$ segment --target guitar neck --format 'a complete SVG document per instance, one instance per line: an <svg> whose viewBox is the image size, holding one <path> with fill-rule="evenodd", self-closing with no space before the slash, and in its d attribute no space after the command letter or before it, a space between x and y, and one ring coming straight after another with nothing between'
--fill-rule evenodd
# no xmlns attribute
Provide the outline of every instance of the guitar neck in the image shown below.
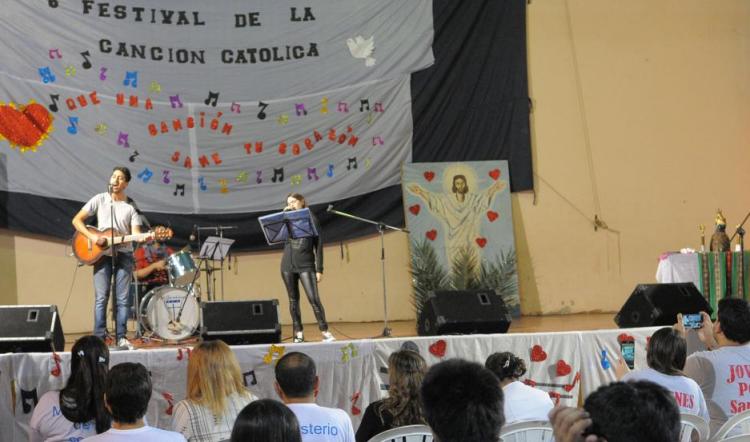
<svg viewBox="0 0 750 442"><path fill-rule="evenodd" d="M151 233L142 233L140 234L136 234L120 236L115 236L113 244L117 245L128 242L136 241L140 241L147 238ZM109 237L108 240L112 240Z"/></svg>

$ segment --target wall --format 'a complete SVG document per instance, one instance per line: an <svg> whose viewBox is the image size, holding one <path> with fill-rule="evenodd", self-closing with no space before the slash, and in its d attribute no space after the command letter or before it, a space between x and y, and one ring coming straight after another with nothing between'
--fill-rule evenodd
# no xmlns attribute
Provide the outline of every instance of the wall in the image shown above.
<svg viewBox="0 0 750 442"><path fill-rule="evenodd" d="M631 1L533 0L528 7L528 51L530 94L533 100L532 131L537 193L514 194L512 198L523 313L527 315L617 310L638 282L652 282L660 252L699 245L698 224L706 224L710 232L715 208L722 208L732 231L749 209L745 195L748 187L750 120L750 2L743 0L708 2L701 0L635 0ZM90 268L76 269L64 242L0 231L0 303L53 303L67 307L62 321L66 332L91 330L93 297ZM343 259L339 243L326 246L326 275L321 291L330 321L379 321L383 318L378 236L345 243ZM278 253L239 254L237 265L225 273L225 300L280 298L284 323L289 323L285 293L278 274ZM412 319L407 236L396 233L386 235L389 319ZM609 228L594 230L595 213ZM311 322L314 316L304 301L303 319Z"/></svg>

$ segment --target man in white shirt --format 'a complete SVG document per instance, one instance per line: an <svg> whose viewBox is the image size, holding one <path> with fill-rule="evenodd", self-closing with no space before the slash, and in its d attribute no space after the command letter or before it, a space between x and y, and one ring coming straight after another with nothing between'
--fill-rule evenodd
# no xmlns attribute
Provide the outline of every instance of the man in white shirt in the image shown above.
<svg viewBox="0 0 750 442"><path fill-rule="evenodd" d="M717 322L713 324L708 313L701 312L703 320L702 328L698 329L698 337L707 347L709 351L697 352L687 358L684 371L687 376L695 380L702 390L708 406L711 434L715 433L731 416L750 408L750 308L746 300L735 298L721 299L718 304Z"/></svg>
<svg viewBox="0 0 750 442"><path fill-rule="evenodd" d="M341 409L322 407L315 403L319 388L319 382L314 361L306 354L298 352L293 352L285 355L278 362L275 368L276 381L274 387L281 400L293 411L299 422L303 442L355 442L355 436L350 418L346 412Z"/></svg>
<svg viewBox="0 0 750 442"><path fill-rule="evenodd" d="M152 385L150 375L144 366L139 363L121 363L111 368L108 374L105 390L105 405L112 416L112 424L110 429L103 433L84 439L84 441L101 442L158 441L163 442L185 442L185 438L179 433L163 430L145 425L144 418L152 392Z"/></svg>

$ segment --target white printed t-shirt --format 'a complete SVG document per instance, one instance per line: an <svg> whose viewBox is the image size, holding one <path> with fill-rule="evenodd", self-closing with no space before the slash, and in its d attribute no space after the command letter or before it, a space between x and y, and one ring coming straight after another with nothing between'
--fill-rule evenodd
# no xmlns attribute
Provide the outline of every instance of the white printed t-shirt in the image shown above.
<svg viewBox="0 0 750 442"><path fill-rule="evenodd" d="M96 426L94 421L83 423L74 423L70 421L62 414L59 403L60 390L46 392L40 399L34 410L33 414L30 421L30 442L76 441L91 436L96 435Z"/></svg>
<svg viewBox="0 0 750 442"><path fill-rule="evenodd" d="M346 412L340 409L334 408L321 407L316 404L304 403L297 403L293 404L286 404L295 414L299 422L303 442L355 442L355 436L350 418Z"/></svg>
<svg viewBox="0 0 750 442"><path fill-rule="evenodd" d="M750 409L750 343L740 346L724 346L712 351L697 352L687 358L684 371L687 376L695 380L703 392L709 410L711 435L715 433L728 418L743 411Z"/></svg>
<svg viewBox="0 0 750 442"><path fill-rule="evenodd" d="M506 423L535 420L548 421L548 413L555 406L548 393L542 390L527 385L519 381L515 381L508 384L503 387L504 401L504 412Z"/></svg>
<svg viewBox="0 0 750 442"><path fill-rule="evenodd" d="M684 412L697 415L708 421L709 417L707 406L702 390L694 380L685 376L677 375L667 375L651 368L646 368L628 373L622 379L622 381L630 381L643 380L650 381L664 387L673 393L681 412Z"/></svg>
<svg viewBox="0 0 750 442"><path fill-rule="evenodd" d="M182 434L164 430L148 426L144 426L139 428L126 430L120 430L112 428L106 432L84 439L84 442L127 442L140 441L179 442L187 442Z"/></svg>

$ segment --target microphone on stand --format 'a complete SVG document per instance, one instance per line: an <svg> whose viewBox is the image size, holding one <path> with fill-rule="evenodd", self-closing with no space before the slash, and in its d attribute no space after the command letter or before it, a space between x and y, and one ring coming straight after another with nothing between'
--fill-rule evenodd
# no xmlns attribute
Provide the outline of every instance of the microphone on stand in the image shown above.
<svg viewBox="0 0 750 442"><path fill-rule="evenodd" d="M283 210L284 212L294 210L291 206L285 206Z"/></svg>
<svg viewBox="0 0 750 442"><path fill-rule="evenodd" d="M108 182L107 189L108 194L111 194L113 191L113 186L110 182L109 184Z"/></svg>
<svg viewBox="0 0 750 442"><path fill-rule="evenodd" d="M193 229L189 237L189 241L194 242L192 241L196 241L196 237L197 225L193 224Z"/></svg>
<svg viewBox="0 0 750 442"><path fill-rule="evenodd" d="M334 206L331 204L329 204L326 210L327 212L331 212L333 210Z"/></svg>

